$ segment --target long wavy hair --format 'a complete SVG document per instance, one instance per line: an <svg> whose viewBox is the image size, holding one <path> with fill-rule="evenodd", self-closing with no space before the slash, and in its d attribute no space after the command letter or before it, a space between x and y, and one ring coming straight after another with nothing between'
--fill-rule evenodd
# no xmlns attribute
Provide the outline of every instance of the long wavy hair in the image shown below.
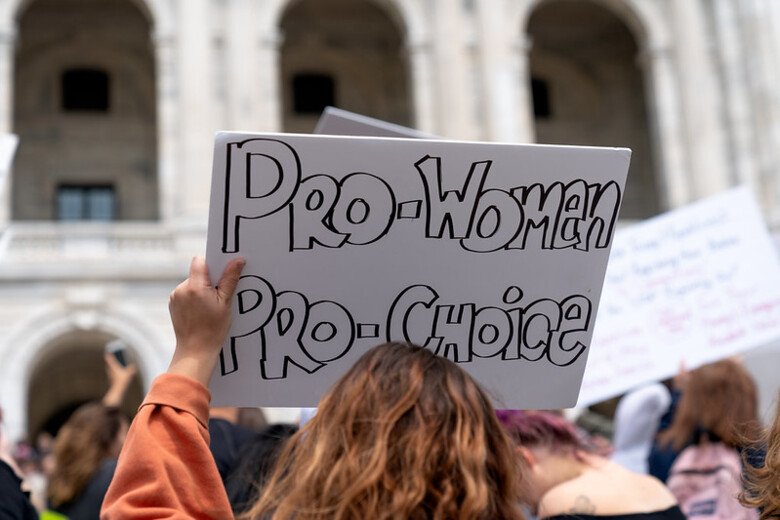
<svg viewBox="0 0 780 520"><path fill-rule="evenodd" d="M113 455L116 440L121 427L127 420L117 408L107 407L100 403L89 403L78 408L61 428L56 438L53 451L55 462L55 467L49 479L47 494L50 502L55 507L65 504L75 499L83 492L91 477L105 459Z"/></svg>
<svg viewBox="0 0 780 520"><path fill-rule="evenodd" d="M756 443L754 450L760 450L766 447L766 453L763 465L755 467L748 462L744 464L744 491L739 497L745 507L758 508L762 519L780 518L780 395L779 393L776 413L773 424Z"/></svg>
<svg viewBox="0 0 780 520"><path fill-rule="evenodd" d="M489 400L474 380L454 363L423 348L397 343L387 343L369 350L322 398L316 415L288 443L260 497L244 517L305 520L324 519L464 519L524 519L519 509L519 470L510 442L498 422Z"/></svg>
<svg viewBox="0 0 780 520"><path fill-rule="evenodd" d="M752 377L740 363L729 359L702 366L692 371L682 394L676 415L670 427L659 434L658 439L660 444L670 445L679 450L691 442L698 443L701 436L713 436L718 440L731 447L739 447L742 439L754 436L758 423L758 401L756 385Z"/></svg>

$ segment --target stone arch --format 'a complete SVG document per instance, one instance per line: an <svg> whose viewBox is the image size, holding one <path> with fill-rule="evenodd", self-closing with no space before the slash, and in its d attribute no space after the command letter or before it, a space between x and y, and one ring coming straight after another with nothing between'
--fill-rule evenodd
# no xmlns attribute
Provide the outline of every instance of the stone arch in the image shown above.
<svg viewBox="0 0 780 520"><path fill-rule="evenodd" d="M148 0L128 0L137 7L140 12L145 16L152 27L156 29L158 21L168 18L162 10L161 3ZM24 11L38 0L8 0L2 4L0 15L0 20L17 21L23 15Z"/></svg>
<svg viewBox="0 0 780 520"><path fill-rule="evenodd" d="M315 105L334 104L342 108L404 125L413 124L413 103L411 94L410 66L406 43L406 26L388 2L356 0L298 0L288 4L279 22L283 37L280 50L281 90L284 130L294 132L306 132L312 130L319 115L318 109L302 110L296 99L300 100L302 91L321 93L323 89L312 87L296 90L294 79L314 75L326 86L332 81L334 93L333 100L318 100ZM318 24L310 24L314 18Z"/></svg>
<svg viewBox="0 0 780 520"><path fill-rule="evenodd" d="M33 0L20 12L14 76L14 131L20 135L20 145L11 182L13 218L19 220L54 220L58 218L58 200L64 186L84 201L84 208L88 207L96 190L109 197L109 209L98 214L85 210L74 218L112 218L118 220L153 220L159 217L158 198L150 195L159 191L157 164L157 104L155 51L150 17L132 0L108 3L95 0ZM65 89L61 74L70 68L98 70L106 74L107 103L101 110L70 110L63 102Z"/></svg>
<svg viewBox="0 0 780 520"><path fill-rule="evenodd" d="M386 12L402 30L407 45L418 45L428 41L429 37L428 25L417 3L413 0L368 0L383 8ZM263 9L260 34L272 35L277 33L286 12L297 3L303 0L273 0Z"/></svg>
<svg viewBox="0 0 780 520"><path fill-rule="evenodd" d="M28 424L27 412L30 388L36 367L55 354L60 340L78 331L90 333L93 338L118 338L127 344L134 355L138 365L141 384L145 390L156 375L164 371L169 354L165 346L165 342L151 324L141 317L125 309L100 309L94 308L74 310L51 304L30 316L9 335L5 344L13 347L0 350L0 398L4 413L4 421L10 438L19 438L27 432Z"/></svg>
<svg viewBox="0 0 780 520"><path fill-rule="evenodd" d="M50 342L40 349L34 361L29 369L26 406L27 436L33 439L40 432L45 431L54 435L76 408L88 402L100 400L109 386L103 355L105 345L117 337L100 330L83 330L73 329ZM136 377L128 389L121 407L128 416L132 416L142 401L144 393L141 380ZM133 358L137 356L128 344L127 349Z"/></svg>
<svg viewBox="0 0 780 520"><path fill-rule="evenodd" d="M640 50L644 51L648 49L667 48L671 43L672 36L668 24L659 8L653 3L640 0L589 0L590 2L608 9L622 20L631 30L640 46ZM508 16L510 27L527 33L528 23L534 11L545 3L556 0L526 0L512 3Z"/></svg>
<svg viewBox="0 0 780 520"><path fill-rule="evenodd" d="M536 139L540 143L610 146L620 146L633 149L633 155L621 212L624 218L647 218L662 210L662 176L656 162L650 112L652 108L646 97L648 79L638 60L643 45L639 40L648 36L636 21L633 25L626 22L625 16L611 7L627 3L602 0L579 1L565 0L545 0L534 4L535 8L528 18L525 30L531 43L528 57L535 116L534 123Z"/></svg>

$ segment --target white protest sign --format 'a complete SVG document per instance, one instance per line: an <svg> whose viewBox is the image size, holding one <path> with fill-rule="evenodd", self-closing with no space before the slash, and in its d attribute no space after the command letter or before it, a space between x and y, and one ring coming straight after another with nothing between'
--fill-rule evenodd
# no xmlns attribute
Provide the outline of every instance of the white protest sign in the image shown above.
<svg viewBox="0 0 780 520"><path fill-rule="evenodd" d="M642 384L670 377L677 373L681 361L691 368L726 357L780 338L780 263L758 208L747 188L739 188L618 231L612 250L590 354L578 405L584 406L616 396Z"/></svg>
<svg viewBox="0 0 780 520"><path fill-rule="evenodd" d="M220 133L216 139L207 256L211 274L217 278L230 258L240 255L248 259L234 302L232 326L211 384L215 404L246 406L311 406L368 349L389 339L415 342L455 361L486 387L503 407L558 407L574 405L580 387L630 155L627 149L493 144L358 137Z"/></svg>
<svg viewBox="0 0 780 520"><path fill-rule="evenodd" d="M326 107L319 119L314 131L315 134L332 135L357 136L392 137L433 139L437 137L426 134L415 129L333 107Z"/></svg>
<svg viewBox="0 0 780 520"><path fill-rule="evenodd" d="M2 193L12 162L18 143L18 136L14 134L5 134L0 136L0 193Z"/></svg>

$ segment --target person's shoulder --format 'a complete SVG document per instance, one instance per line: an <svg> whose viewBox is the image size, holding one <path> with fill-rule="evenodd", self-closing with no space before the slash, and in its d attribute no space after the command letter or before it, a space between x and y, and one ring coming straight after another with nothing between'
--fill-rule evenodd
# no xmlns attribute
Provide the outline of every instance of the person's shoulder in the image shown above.
<svg viewBox="0 0 780 520"><path fill-rule="evenodd" d="M554 487L543 496L539 506L539 512L541 517L570 514L611 515L660 511L676 506L676 499L661 482L656 478L631 472L611 463L606 466L594 471L587 471L580 476Z"/></svg>
<svg viewBox="0 0 780 520"><path fill-rule="evenodd" d="M570 514L596 514L597 510L597 500L593 495L593 489L588 487L587 482L583 485L582 478L578 477L558 485L547 491L541 499L539 504L538 511L539 516L543 518L547 517Z"/></svg>

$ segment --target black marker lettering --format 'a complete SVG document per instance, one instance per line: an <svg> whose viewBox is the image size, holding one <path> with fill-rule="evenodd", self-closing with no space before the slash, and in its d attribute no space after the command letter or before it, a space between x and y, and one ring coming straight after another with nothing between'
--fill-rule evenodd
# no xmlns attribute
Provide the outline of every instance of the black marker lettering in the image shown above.
<svg viewBox="0 0 780 520"><path fill-rule="evenodd" d="M340 194L332 214L332 222L333 228L348 236L347 243L355 245L366 245L374 242L383 237L390 227L395 216L396 202L391 188L385 181L373 175L365 173L353 173L343 178L340 183Z"/></svg>
<svg viewBox="0 0 780 520"><path fill-rule="evenodd" d="M486 180L492 161L476 162L472 164L463 187L460 191L444 191L442 184L441 158L425 156L415 164L423 183L425 195L425 205L427 209L426 222L426 237L431 238L444 238L457 238L462 239L467 238L470 234L476 208L476 202Z"/></svg>
<svg viewBox="0 0 780 520"><path fill-rule="evenodd" d="M330 248L337 248L342 246L349 237L334 230L330 222L331 209L339 197L339 187L336 181L329 176L321 175L315 175L307 178L302 181L294 199L289 205L290 223L290 251L306 249L312 249L315 244Z"/></svg>
<svg viewBox="0 0 780 520"><path fill-rule="evenodd" d="M258 219L272 214L284 208L296 193L301 176L301 165L296 151L284 142L272 139L259 138L227 144L226 173L224 191L223 234L222 252L227 253L235 253L240 251L240 225L242 219Z"/></svg>
<svg viewBox="0 0 780 520"><path fill-rule="evenodd" d="M273 289L264 279L251 275L245 275L240 277L233 303L233 315L242 316L241 323L250 325L246 330L240 330L230 338L227 349L223 348L220 353L220 367L222 375L234 372L238 369L236 350L238 339L246 337L258 331L270 321L275 311L276 301Z"/></svg>
<svg viewBox="0 0 780 520"><path fill-rule="evenodd" d="M267 327L263 327L261 337L261 356L260 363L262 379L286 379L290 363L308 373L312 373L326 365L311 358L303 347L303 338L308 320L309 306L307 299L300 293L287 291L277 294L277 310L274 318Z"/></svg>

